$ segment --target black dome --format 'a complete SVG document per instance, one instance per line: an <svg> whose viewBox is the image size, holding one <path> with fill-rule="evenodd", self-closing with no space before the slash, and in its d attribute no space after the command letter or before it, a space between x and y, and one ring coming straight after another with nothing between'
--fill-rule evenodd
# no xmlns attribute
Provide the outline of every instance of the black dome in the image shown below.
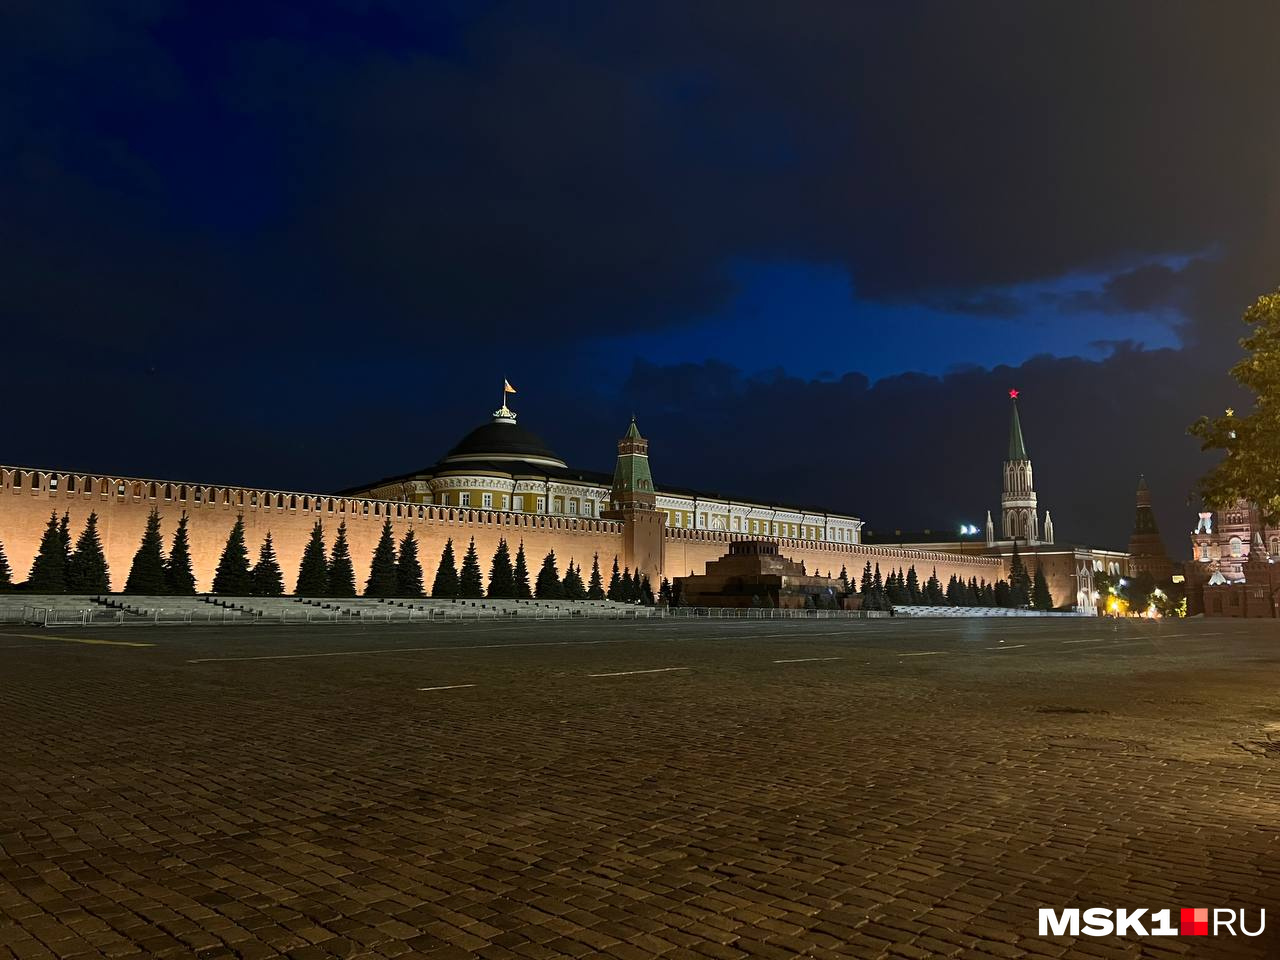
<svg viewBox="0 0 1280 960"><path fill-rule="evenodd" d="M442 463L458 460L473 460L477 459L549 461L557 465L564 466L563 462L536 434L508 420L497 419L473 429L443 458Z"/></svg>

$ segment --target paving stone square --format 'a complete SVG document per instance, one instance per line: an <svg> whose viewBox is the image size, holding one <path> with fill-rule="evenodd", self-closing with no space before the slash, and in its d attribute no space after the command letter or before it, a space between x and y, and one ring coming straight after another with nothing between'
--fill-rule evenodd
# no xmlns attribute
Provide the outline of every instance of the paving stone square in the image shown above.
<svg viewBox="0 0 1280 960"><path fill-rule="evenodd" d="M685 621L14 629L0 630L0 958L615 958L1280 957L1280 631L1270 621L940 620L878 621ZM1039 937L1039 907L1217 908L1268 910L1263 937Z"/></svg>

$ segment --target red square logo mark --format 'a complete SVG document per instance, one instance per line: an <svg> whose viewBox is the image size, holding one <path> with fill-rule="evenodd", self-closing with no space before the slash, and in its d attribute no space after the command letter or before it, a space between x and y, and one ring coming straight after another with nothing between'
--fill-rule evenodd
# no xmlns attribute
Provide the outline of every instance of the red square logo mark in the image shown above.
<svg viewBox="0 0 1280 960"><path fill-rule="evenodd" d="M1205 908L1182 908L1181 912L1180 935L1209 935L1209 910Z"/></svg>

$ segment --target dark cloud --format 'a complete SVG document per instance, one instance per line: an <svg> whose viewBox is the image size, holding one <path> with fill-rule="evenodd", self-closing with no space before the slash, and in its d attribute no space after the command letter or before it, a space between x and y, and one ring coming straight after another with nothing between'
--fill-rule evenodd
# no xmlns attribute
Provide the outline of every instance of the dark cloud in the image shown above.
<svg viewBox="0 0 1280 960"><path fill-rule="evenodd" d="M638 4L73 2L18 2L0 14L0 282L11 395L42 394L9 434L14 458L66 461L64 425L104 395L133 439L77 438L78 451L137 471L208 472L299 486L348 483L353 462L404 470L435 457L468 420L477 382L526 368L528 412L599 465L624 406L651 417L698 483L802 494L908 524L993 502L988 479L953 467L1001 432L999 398L1009 377L1026 385L1033 448L1060 526L1115 541L1109 496L1145 468L1161 497L1190 487L1182 423L1219 404L1243 306L1277 283L1280 60L1270 50L1280 25L1277 4L1116 4L660 2ZM1005 319L1023 357L1037 350L1037 330L1087 310L1114 319L1114 343L1132 340L1135 314L1159 314L1177 325L1185 350L1116 349L1105 361L1042 357L1015 370L958 368L943 378L906 374L873 384L855 371L877 328L810 322L802 296L777 313L776 332L751 345L766 366L774 339L807 339L833 375L814 382L701 361L721 351L698 328L736 301L738 263L837 265L863 305L916 305L957 315L954 337L925 339L902 369L972 364L967 324ZM671 362L639 369L621 389L631 358L582 351L608 334L652 337ZM1027 293L1076 276L1110 277L1097 288L1030 303ZM178 423L202 438L177 450L163 441Z"/></svg>

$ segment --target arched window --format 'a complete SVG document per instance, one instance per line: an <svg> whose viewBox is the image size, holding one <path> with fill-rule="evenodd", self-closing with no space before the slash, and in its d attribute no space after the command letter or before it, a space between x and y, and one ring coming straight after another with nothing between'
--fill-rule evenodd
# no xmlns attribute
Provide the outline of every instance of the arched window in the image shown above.
<svg viewBox="0 0 1280 960"><path fill-rule="evenodd" d="M1230 554L1232 558L1240 558L1243 554L1243 545L1241 539L1233 536L1230 540L1229 543Z"/></svg>

